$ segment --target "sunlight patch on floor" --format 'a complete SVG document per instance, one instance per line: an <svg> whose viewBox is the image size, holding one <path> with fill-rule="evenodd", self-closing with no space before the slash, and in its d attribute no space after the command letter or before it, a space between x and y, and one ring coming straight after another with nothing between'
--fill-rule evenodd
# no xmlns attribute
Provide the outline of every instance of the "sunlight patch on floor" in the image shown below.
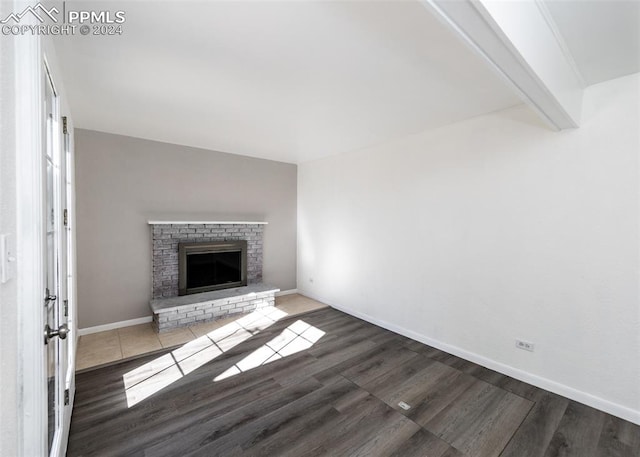
<svg viewBox="0 0 640 457"><path fill-rule="evenodd" d="M321 338L325 335L324 331L310 325L302 320L298 320L285 329L283 332L256 350L215 378L213 382L217 382L285 357L307 349L311 347Z"/></svg>
<svg viewBox="0 0 640 457"><path fill-rule="evenodd" d="M201 337L189 342L178 348L124 374L123 379L128 407L132 407L175 382L200 367L267 328L288 314L274 307L266 307L243 316L232 322L216 329Z"/></svg>

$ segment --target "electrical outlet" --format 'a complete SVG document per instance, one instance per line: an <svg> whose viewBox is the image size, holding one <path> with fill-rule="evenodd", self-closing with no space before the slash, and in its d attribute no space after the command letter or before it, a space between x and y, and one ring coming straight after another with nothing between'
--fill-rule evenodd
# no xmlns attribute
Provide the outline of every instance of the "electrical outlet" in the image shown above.
<svg viewBox="0 0 640 457"><path fill-rule="evenodd" d="M515 344L517 348L532 352L534 352L535 345L532 343L516 339L516 340Z"/></svg>

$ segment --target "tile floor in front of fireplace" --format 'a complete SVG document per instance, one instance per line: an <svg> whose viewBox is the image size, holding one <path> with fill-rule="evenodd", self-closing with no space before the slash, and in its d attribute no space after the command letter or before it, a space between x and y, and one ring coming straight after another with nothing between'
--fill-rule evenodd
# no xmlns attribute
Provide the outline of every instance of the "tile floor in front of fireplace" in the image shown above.
<svg viewBox="0 0 640 457"><path fill-rule="evenodd" d="M156 333L152 328L151 323L138 325L81 336L79 340L76 356L76 370L82 370L141 355L186 343L234 320L241 316L234 316L219 320L176 329L160 334ZM328 306L327 305L299 294L293 294L276 297L276 307L290 315L296 315Z"/></svg>

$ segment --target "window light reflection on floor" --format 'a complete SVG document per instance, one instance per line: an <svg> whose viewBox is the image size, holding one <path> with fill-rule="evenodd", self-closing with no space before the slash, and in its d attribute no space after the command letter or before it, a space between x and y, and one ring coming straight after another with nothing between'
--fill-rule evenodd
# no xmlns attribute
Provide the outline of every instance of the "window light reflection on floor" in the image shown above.
<svg viewBox="0 0 640 457"><path fill-rule="evenodd" d="M325 332L302 321L298 320L287 328L279 335L261 347L250 354L230 368L215 378L214 382L219 381L282 358L307 349L314 345L318 340L324 336Z"/></svg>
<svg viewBox="0 0 640 457"><path fill-rule="evenodd" d="M123 375L123 381L126 394L127 404L129 408L137 404L170 385L184 376L190 373L270 326L287 315L287 313L274 307L266 307L245 315L230 323L215 329L207 334L194 340Z"/></svg>

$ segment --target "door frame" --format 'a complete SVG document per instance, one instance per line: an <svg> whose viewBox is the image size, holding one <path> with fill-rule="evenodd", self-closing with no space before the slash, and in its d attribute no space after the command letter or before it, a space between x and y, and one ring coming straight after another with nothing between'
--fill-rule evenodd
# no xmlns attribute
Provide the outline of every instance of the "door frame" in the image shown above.
<svg viewBox="0 0 640 457"><path fill-rule="evenodd" d="M50 43L43 43L42 37L25 35L14 41L15 53L16 109L15 118L17 155L16 153L17 233L16 242L18 258L17 267L18 309L18 383L20 387L17 402L18 410L19 456L47 455L47 378L44 338L43 299L45 279L44 274L45 245L44 240L44 185L45 181L43 115L45 64L55 76L60 74L55 65L55 53ZM77 327L75 316L75 257L68 259L72 278L69 297L74 318L68 322L71 330L68 358L70 370L74 370ZM68 433L75 386L71 375L72 380L64 379L70 390L70 403L65 408L64 427ZM70 125L70 117L63 99L64 93L60 91L60 115L66 116ZM63 432L60 448L64 454L68 436ZM75 252L75 235L72 231L70 242ZM70 141L72 167L73 163L73 141L71 136ZM61 153L65 153L63 143ZM70 199L73 205L73 194ZM48 54L54 56L50 60Z"/></svg>
<svg viewBox="0 0 640 457"><path fill-rule="evenodd" d="M17 251L19 260L17 264L18 293L19 351L18 384L22 387L18 402L20 439L19 450L22 456L47 454L46 436L47 432L47 396L45 382L44 345L34 343L41 336L44 325L42 313L42 289L44 282L44 246L42 234L44 229L43 212L43 184L42 103L43 98L42 89L43 73L41 45L39 37L24 37L16 42L16 100L23 100L16 108L17 178Z"/></svg>

